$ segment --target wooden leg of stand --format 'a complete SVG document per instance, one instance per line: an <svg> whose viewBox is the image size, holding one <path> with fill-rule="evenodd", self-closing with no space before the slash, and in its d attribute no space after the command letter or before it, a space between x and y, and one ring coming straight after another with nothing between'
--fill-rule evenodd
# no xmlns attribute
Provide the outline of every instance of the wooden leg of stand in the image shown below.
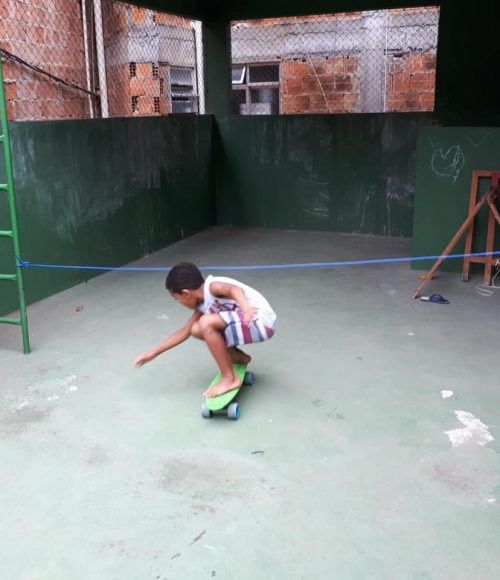
<svg viewBox="0 0 500 580"><path fill-rule="evenodd" d="M472 212L477 201L477 195L479 180L478 172L475 169L472 174L472 178L470 192L470 197L468 215ZM464 253L468 255L472 250L474 224L472 221L467 230ZM463 263L462 281L469 281L470 265L470 259L466 257Z"/></svg>
<svg viewBox="0 0 500 580"><path fill-rule="evenodd" d="M488 229L487 233L486 252L488 253L494 251L494 238L496 222L494 214L492 211L490 211L488 221ZM493 256L489 255L485 255L484 280L484 284L491 284L492 268L494 261Z"/></svg>
<svg viewBox="0 0 500 580"><path fill-rule="evenodd" d="M421 290L438 269L445 259L451 252L475 218L478 213L488 200L489 196L494 189L492 187L480 200L475 206L473 210L461 226L443 252L440 257L435 263L421 284L417 287L412 296L415 300L419 294Z"/></svg>

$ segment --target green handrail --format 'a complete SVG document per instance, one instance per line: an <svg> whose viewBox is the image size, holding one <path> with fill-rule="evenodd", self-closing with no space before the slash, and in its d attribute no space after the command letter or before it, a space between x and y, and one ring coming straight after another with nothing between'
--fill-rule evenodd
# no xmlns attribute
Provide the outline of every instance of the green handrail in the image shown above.
<svg viewBox="0 0 500 580"><path fill-rule="evenodd" d="M20 317L11 319L0 317L0 323L18 324L22 327L23 349L25 354L31 353L26 307L22 266L17 258L21 256L19 233L16 205L16 199L10 140L10 135L8 122L4 81L3 66L0 49L0 141L3 145L5 165L6 184L0 184L0 192L7 191L11 226L12 230L1 232L12 240L13 246L13 256L16 266L16 275L2 275L0 280L13 280L12 276L17 281Z"/></svg>

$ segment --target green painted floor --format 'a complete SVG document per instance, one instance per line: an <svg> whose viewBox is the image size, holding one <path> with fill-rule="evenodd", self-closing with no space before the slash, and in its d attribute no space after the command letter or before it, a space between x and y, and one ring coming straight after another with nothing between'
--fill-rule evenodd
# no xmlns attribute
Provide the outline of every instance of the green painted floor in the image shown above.
<svg viewBox="0 0 500 580"><path fill-rule="evenodd" d="M2 498L1 580L162 580L166 579L269 580L498 580L500 567L500 387L495 360L500 291L488 298L477 293L474 281L463 285L458 274L441 274L428 288L449 298L450 305L431 304L408 298L418 283L418 273L400 264L309 270L238 272L234 276L264 292L279 314L279 331L269 343L251 347L256 384L241 391L242 416L237 422L199 417L200 395L214 374L214 364L202 343L191 340L140 370L132 367L133 358L182 325L189 312L167 295L162 273L109 273L29 307L34 353L22 356L18 328L0 327L1 386L0 431L0 486ZM169 265L185 258L201 264L238 264L408 256L409 240L301 232L215 229L190 238L140 262L144 266Z"/></svg>

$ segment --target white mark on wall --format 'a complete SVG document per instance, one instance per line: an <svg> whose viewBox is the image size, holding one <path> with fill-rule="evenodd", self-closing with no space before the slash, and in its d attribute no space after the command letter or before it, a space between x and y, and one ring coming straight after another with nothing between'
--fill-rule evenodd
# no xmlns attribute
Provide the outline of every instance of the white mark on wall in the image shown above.
<svg viewBox="0 0 500 580"><path fill-rule="evenodd" d="M366 209L368 204L370 200L370 193L368 193L365 198L362 209L361 222L359 228L360 232L362 230L365 223L365 219Z"/></svg>
<svg viewBox="0 0 500 580"><path fill-rule="evenodd" d="M451 390L441 390L441 394L443 399L449 398L453 396L454 394L455 393Z"/></svg>
<svg viewBox="0 0 500 580"><path fill-rule="evenodd" d="M463 411L454 411L457 418L464 426L463 428L446 431L445 432L454 448L469 443L474 443L478 445L483 446L495 439L490 433L487 426L471 413Z"/></svg>
<svg viewBox="0 0 500 580"><path fill-rule="evenodd" d="M496 502L496 498L485 498L486 503L490 504L494 504Z"/></svg>
<svg viewBox="0 0 500 580"><path fill-rule="evenodd" d="M465 164L465 156L459 144L452 146L445 152L440 148L434 150L431 160L431 170L439 177L451 178L454 184Z"/></svg>
<svg viewBox="0 0 500 580"><path fill-rule="evenodd" d="M401 178L394 176L383 176L385 196L386 222L384 226L385 233L391 235L395 228L399 230L398 222L413 198L414 192L414 188L405 183Z"/></svg>
<svg viewBox="0 0 500 580"><path fill-rule="evenodd" d="M467 134L467 138L470 143L475 147L473 148L477 148L481 145L487 140L487 136L485 135L481 136L479 133L476 137Z"/></svg>
<svg viewBox="0 0 500 580"><path fill-rule="evenodd" d="M316 179L299 179L297 184L298 188L298 200L300 205L303 209L304 213L311 215L322 220L330 218L330 194L328 188L329 182Z"/></svg>

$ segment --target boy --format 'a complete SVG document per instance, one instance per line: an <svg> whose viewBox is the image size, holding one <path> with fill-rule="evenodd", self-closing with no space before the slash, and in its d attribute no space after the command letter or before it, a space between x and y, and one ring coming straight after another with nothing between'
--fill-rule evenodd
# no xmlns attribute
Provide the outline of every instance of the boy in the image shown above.
<svg viewBox="0 0 500 580"><path fill-rule="evenodd" d="M203 394L211 398L238 387L240 382L232 367L233 363L250 363L251 357L239 349L238 345L265 341L273 336L276 319L276 315L267 301L259 292L244 284L230 278L208 276L205 281L198 267L190 263L183 262L173 266L166 279L166 287L170 294L183 305L195 311L186 324L153 350L143 353L137 357L134 364L141 366L193 336L205 341L221 372L221 380Z"/></svg>

